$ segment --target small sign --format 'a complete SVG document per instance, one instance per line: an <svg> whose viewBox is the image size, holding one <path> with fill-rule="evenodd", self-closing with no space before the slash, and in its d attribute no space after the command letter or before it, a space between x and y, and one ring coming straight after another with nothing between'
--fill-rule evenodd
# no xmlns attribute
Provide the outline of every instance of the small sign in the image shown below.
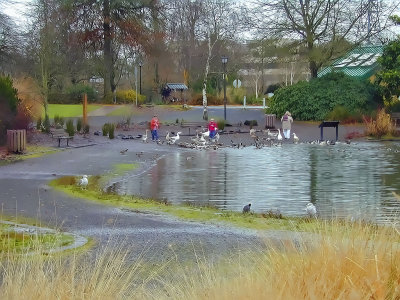
<svg viewBox="0 0 400 300"><path fill-rule="evenodd" d="M233 86L236 88L240 88L241 86L241 81L239 79L235 79L233 82Z"/></svg>

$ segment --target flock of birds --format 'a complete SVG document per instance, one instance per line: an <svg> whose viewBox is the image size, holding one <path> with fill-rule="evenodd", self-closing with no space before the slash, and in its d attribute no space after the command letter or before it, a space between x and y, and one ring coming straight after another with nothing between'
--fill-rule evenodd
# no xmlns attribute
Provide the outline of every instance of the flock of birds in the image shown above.
<svg viewBox="0 0 400 300"><path fill-rule="evenodd" d="M310 202L306 205L305 210L308 218L317 218L317 210L314 204ZM242 210L243 214L250 213L251 207L251 203L250 203L246 205L245 205Z"/></svg>

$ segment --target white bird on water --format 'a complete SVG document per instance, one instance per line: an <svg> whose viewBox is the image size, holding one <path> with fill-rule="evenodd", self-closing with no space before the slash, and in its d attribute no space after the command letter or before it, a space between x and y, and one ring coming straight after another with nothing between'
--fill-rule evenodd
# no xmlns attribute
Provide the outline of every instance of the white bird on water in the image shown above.
<svg viewBox="0 0 400 300"><path fill-rule="evenodd" d="M317 211L315 205L313 203L309 202L306 206L305 210L306 210L308 217L312 218L316 218L317 214Z"/></svg>
<svg viewBox="0 0 400 300"><path fill-rule="evenodd" d="M296 144L300 141L299 140L298 136L294 133L293 134L293 139L295 144Z"/></svg>
<svg viewBox="0 0 400 300"><path fill-rule="evenodd" d="M88 180L87 175L83 175L81 179L79 180L79 184L81 187L86 189L86 188L88 184Z"/></svg>

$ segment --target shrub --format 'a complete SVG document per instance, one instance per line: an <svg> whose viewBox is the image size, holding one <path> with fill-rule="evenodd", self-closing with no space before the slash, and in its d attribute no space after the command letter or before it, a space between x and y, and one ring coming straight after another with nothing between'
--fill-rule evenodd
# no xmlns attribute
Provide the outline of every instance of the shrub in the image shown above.
<svg viewBox="0 0 400 300"><path fill-rule="evenodd" d="M42 132L49 133L50 133L50 120L48 115L46 113L42 128Z"/></svg>
<svg viewBox="0 0 400 300"><path fill-rule="evenodd" d="M129 103L136 104L136 91L131 89L127 90L118 90L116 93L116 97L117 103ZM141 105L145 103L146 98L147 97L138 93L137 96L138 105Z"/></svg>
<svg viewBox="0 0 400 300"><path fill-rule="evenodd" d="M66 123L66 131L69 135L70 136L74 136L75 131L73 121L72 119L68 119Z"/></svg>
<svg viewBox="0 0 400 300"><path fill-rule="evenodd" d="M80 83L78 84L72 85L68 87L65 89L65 93L68 97L70 103L82 103L83 96L86 92L88 100L89 101L96 101L97 97L97 94L95 90L90 86Z"/></svg>
<svg viewBox="0 0 400 300"><path fill-rule="evenodd" d="M78 118L76 126L77 132L81 132L82 126L83 121L82 118Z"/></svg>
<svg viewBox="0 0 400 300"><path fill-rule="evenodd" d="M207 104L210 105L222 105L223 103L223 98L221 98L211 95L207 95ZM198 94L188 101L189 106L190 105L203 105L203 98L202 94Z"/></svg>
<svg viewBox="0 0 400 300"><path fill-rule="evenodd" d="M102 132L103 136L108 136L109 132L110 125L109 123L105 123L102 127Z"/></svg>
<svg viewBox="0 0 400 300"><path fill-rule="evenodd" d="M55 115L54 118L54 124L56 128L62 128L64 125L64 118L59 116L60 115Z"/></svg>
<svg viewBox="0 0 400 300"><path fill-rule="evenodd" d="M217 126L219 130L224 130L225 126L225 120L223 119L218 119L217 122Z"/></svg>
<svg viewBox="0 0 400 300"><path fill-rule="evenodd" d="M382 103L382 99L377 98L377 90L368 82L361 81L341 73L332 73L319 78L314 79L309 82L302 81L292 86L284 87L277 90L274 96L270 99L268 113L273 113L279 116L283 115L286 111L290 111L295 118L299 120L323 120L327 118L329 113L334 110L335 107L342 106L352 115L356 115L363 114Z"/></svg>
<svg viewBox="0 0 400 300"><path fill-rule="evenodd" d="M20 101L18 97L17 90L13 86L13 80L9 77L0 76L0 144L3 144L6 140L6 130L12 128L13 123L17 114L18 105Z"/></svg>
<svg viewBox="0 0 400 300"><path fill-rule="evenodd" d="M367 135L379 138L386 135L394 135L395 133L395 127L391 118L389 114L386 113L384 109L380 109L378 112L375 120L371 118L371 119L364 117L364 121L366 126L366 133Z"/></svg>
<svg viewBox="0 0 400 300"><path fill-rule="evenodd" d="M84 134L88 134L90 132L90 128L89 124L85 124L83 127L83 132Z"/></svg>
<svg viewBox="0 0 400 300"><path fill-rule="evenodd" d="M42 118L40 117L38 117L36 124L36 128L37 130L41 130L42 126Z"/></svg>
<svg viewBox="0 0 400 300"><path fill-rule="evenodd" d="M110 139L114 139L114 135L115 125L113 124L109 124L109 137Z"/></svg>

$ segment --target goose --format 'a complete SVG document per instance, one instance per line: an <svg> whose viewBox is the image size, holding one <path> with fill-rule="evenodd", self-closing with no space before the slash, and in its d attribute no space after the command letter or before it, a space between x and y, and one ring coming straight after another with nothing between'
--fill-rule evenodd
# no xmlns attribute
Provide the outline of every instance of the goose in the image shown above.
<svg viewBox="0 0 400 300"><path fill-rule="evenodd" d="M251 203L248 204L244 206L242 211L244 212L242 213L249 213L250 211Z"/></svg>
<svg viewBox="0 0 400 300"><path fill-rule="evenodd" d="M145 134L142 136L142 140L144 143L147 142L148 134L146 133L150 130L146 129Z"/></svg>
<svg viewBox="0 0 400 300"><path fill-rule="evenodd" d="M313 203L309 202L306 206L306 208L305 209L308 216L308 217L312 218L310 217L316 218L317 212L315 205Z"/></svg>
<svg viewBox="0 0 400 300"><path fill-rule="evenodd" d="M125 149L120 151L121 154L125 154L128 150L129 149Z"/></svg>
<svg viewBox="0 0 400 300"><path fill-rule="evenodd" d="M254 138L256 138L257 137L256 132L256 130L254 129L250 129L250 136Z"/></svg>
<svg viewBox="0 0 400 300"><path fill-rule="evenodd" d="M81 179L80 179L78 184L80 185L78 186L82 186L80 187L86 189L86 188L88 184L88 180L87 175L83 175Z"/></svg>
<svg viewBox="0 0 400 300"><path fill-rule="evenodd" d="M295 144L296 144L300 141L299 140L298 136L294 133L293 134L293 139Z"/></svg>
<svg viewBox="0 0 400 300"><path fill-rule="evenodd" d="M202 136L200 137L197 143L200 145L204 146L206 143L206 139L205 141L204 135L200 135Z"/></svg>
<svg viewBox="0 0 400 300"><path fill-rule="evenodd" d="M278 129L278 136L277 137L278 141L282 141L282 136L280 132L280 129Z"/></svg>
<svg viewBox="0 0 400 300"><path fill-rule="evenodd" d="M210 135L210 131L209 130L207 131L202 133L203 136L205 137L209 137Z"/></svg>
<svg viewBox="0 0 400 300"><path fill-rule="evenodd" d="M177 132L176 136L174 136L170 137L170 141L169 143L170 145L175 143L176 141L180 139L179 135L183 133L181 132Z"/></svg>
<svg viewBox="0 0 400 300"><path fill-rule="evenodd" d="M167 132L165 139L167 143L169 143L171 138L170 135L170 134L171 133Z"/></svg>

